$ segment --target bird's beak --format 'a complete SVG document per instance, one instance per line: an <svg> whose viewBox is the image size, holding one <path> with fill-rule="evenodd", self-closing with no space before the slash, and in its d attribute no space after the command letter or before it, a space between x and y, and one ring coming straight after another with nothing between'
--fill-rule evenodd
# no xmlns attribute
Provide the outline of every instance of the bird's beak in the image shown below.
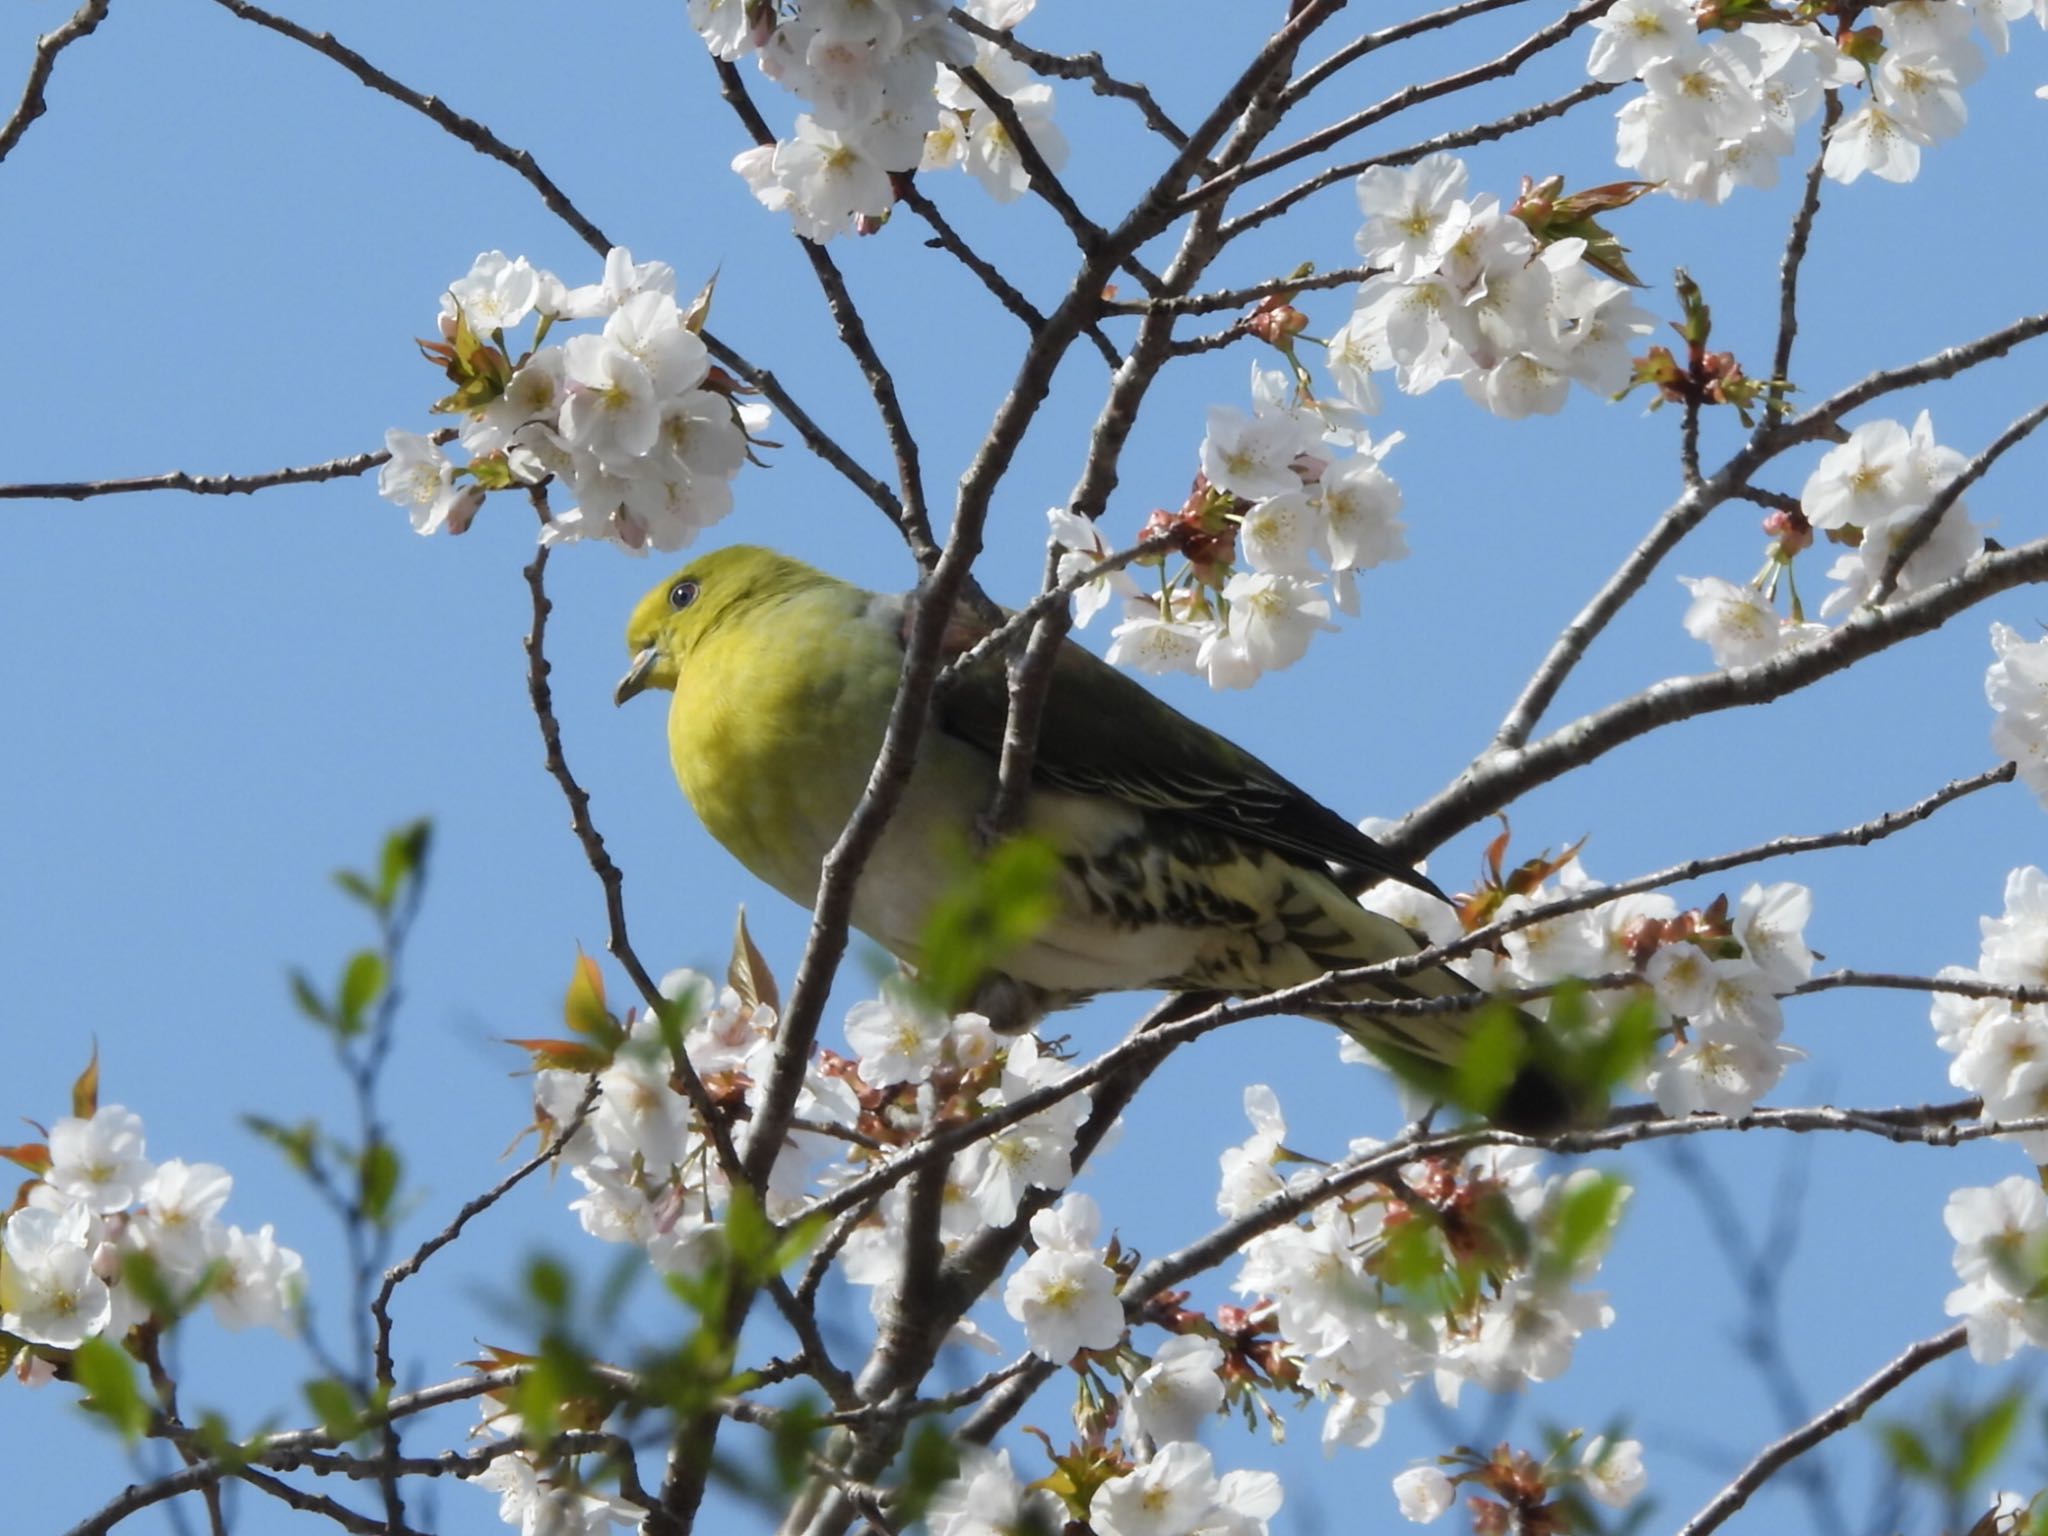
<svg viewBox="0 0 2048 1536"><path fill-rule="evenodd" d="M622 705L645 689L648 676L659 659L658 647L650 646L636 654L628 671L620 680L615 690L614 699L615 706Z"/></svg>

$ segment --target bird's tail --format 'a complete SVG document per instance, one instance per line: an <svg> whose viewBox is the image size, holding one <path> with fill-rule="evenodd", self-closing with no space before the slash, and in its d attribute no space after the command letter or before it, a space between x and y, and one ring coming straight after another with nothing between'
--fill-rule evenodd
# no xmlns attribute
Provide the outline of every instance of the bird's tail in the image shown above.
<svg viewBox="0 0 2048 1536"><path fill-rule="evenodd" d="M1506 1129L1529 1134L1557 1132L1585 1119L1587 1092L1575 1082L1545 1024L1526 1011L1502 1002L1452 1010L1374 1012L1364 1007L1306 1011L1341 1028L1404 1079L1438 1099L1452 1101ZM1322 970L1348 969L1408 956L1426 947L1426 939L1393 919L1358 905L1332 884L1310 922L1289 921L1289 938ZM1442 998L1470 999L1478 994L1472 983L1444 966L1433 966L1399 977L1357 982L1339 995L1347 1004L1414 1004Z"/></svg>

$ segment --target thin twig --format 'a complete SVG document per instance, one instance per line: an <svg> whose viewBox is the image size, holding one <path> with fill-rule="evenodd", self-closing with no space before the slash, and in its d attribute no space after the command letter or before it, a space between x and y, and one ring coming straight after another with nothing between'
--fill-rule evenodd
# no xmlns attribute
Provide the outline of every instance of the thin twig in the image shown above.
<svg viewBox="0 0 2048 1536"><path fill-rule="evenodd" d="M1375 167L1410 165L1432 154L1498 140L1546 120L1562 116L1574 108L1620 88L1619 83L1588 81L1553 99L1527 107L1473 127L1445 132L1407 147L1326 168L1270 200L1224 222L1221 232L1230 241L1282 214L1308 196Z"/></svg>
<svg viewBox="0 0 2048 1536"><path fill-rule="evenodd" d="M1706 1114L1666 1117L1653 1109L1617 1111L1607 1127L1536 1138L1487 1127L1420 1136L1406 1135L1358 1157L1342 1161L1315 1179L1274 1195L1184 1247L1143 1265L1120 1292L1127 1318L1136 1321L1154 1297L1227 1260L1253 1238L1293 1222L1325 1202L1384 1179L1405 1164L1422 1159L1454 1160L1479 1148L1492 1145L1535 1147L1566 1154L1583 1154L1676 1137L1768 1130L1791 1133L1871 1135L1893 1143L1947 1147L2048 1123L2043 1118L2004 1123L1963 1124L1982 1109L1975 1099L1948 1104L1886 1109L1841 1109L1829 1106L1753 1110L1742 1116Z"/></svg>
<svg viewBox="0 0 2048 1536"><path fill-rule="evenodd" d="M1128 99L1138 108L1148 128L1178 149L1186 146L1188 135L1169 117L1142 83L1124 80L1109 73L1099 53L1091 52L1070 56L1048 52L1024 43L1010 32L991 26L966 11L956 8L948 12L949 20L971 34L1044 76L1090 82L1096 95Z"/></svg>
<svg viewBox="0 0 2048 1536"><path fill-rule="evenodd" d="M543 170L530 152L512 147L481 122L457 112L436 97L408 87L326 32L316 32L244 0L215 0L220 5L242 19L294 40L342 66L368 87L424 115L443 130L480 153L510 168L538 193L544 205L575 232L600 257L606 256L614 244Z"/></svg>
<svg viewBox="0 0 2048 1536"><path fill-rule="evenodd" d="M289 38L338 63L368 87L416 111L482 155L508 167L537 192L543 204L602 259L612 248L612 241L541 168L530 151L512 147L481 122L454 111L438 98L405 85L326 32L316 33L244 0L215 0L237 16ZM806 446L893 519L901 522L905 516L894 495L863 467L793 399L773 373L752 363L706 328L699 333L711 355L769 402L795 427Z"/></svg>
<svg viewBox="0 0 2048 1536"><path fill-rule="evenodd" d="M1430 81L1411 84L1376 103L1288 145L1213 177L1186 193L1175 206L1184 212L1281 168L1314 155L1386 119L1419 104L1513 75L1530 59L1561 42L1612 7L1618 0L1582 0L1581 4L1490 61Z"/></svg>
<svg viewBox="0 0 2048 1536"><path fill-rule="evenodd" d="M1838 92L1826 92L1820 128L1820 142L1806 176L1801 202L1792 222L1780 266L1779 325L1770 380L1787 381L1798 327L1798 281L1820 203L1827 141L1843 111Z"/></svg>
<svg viewBox="0 0 2048 1536"><path fill-rule="evenodd" d="M1084 255L1092 255L1108 241L1107 232L1085 214L1052 169L1022 121L1013 103L975 70L969 66L958 71L958 77L1002 127L1029 178L1029 187L1060 217Z"/></svg>
<svg viewBox="0 0 2048 1536"><path fill-rule="evenodd" d="M1276 278L1243 287L1190 296L1111 302L1104 307L1111 313L1138 315L1153 313L1193 315L1243 308L1273 296L1330 289L1364 281L1382 272L1382 268L1360 266L1301 276Z"/></svg>
<svg viewBox="0 0 2048 1536"><path fill-rule="evenodd" d="M150 476L90 481L0 484L0 499L65 499L77 501L100 496L168 490L204 495L246 494L279 486L308 483L360 476L388 462L392 455L387 449L347 456L309 465L244 475L195 475L181 469ZM457 436L457 428L443 428L430 435L430 441L443 445Z"/></svg>
<svg viewBox="0 0 2048 1536"><path fill-rule="evenodd" d="M1739 477L1723 473L1708 482L1689 482L1680 498L1663 512L1643 538L1574 617L1567 622L1517 696L1495 734L1490 750L1495 753L1521 748L1592 643L1633 596L1641 590L1665 556L1727 496L1734 494L1733 484Z"/></svg>
<svg viewBox="0 0 2048 1536"><path fill-rule="evenodd" d="M1020 656L1008 670L1006 721L999 755L997 792L985 816L985 832L992 842L1007 836L1020 827L1029 795L1041 726L1052 688L1053 665L1071 627L1069 610L1063 605L1053 605L1038 620Z"/></svg>
<svg viewBox="0 0 2048 1536"><path fill-rule="evenodd" d="M2048 418L2048 401L2043 402L2011 423L1999 436L1932 497L1925 507L1916 512L1890 550L1867 603L1880 604L1892 597L1904 567L1931 537L1939 523L1967 489L1984 476L2004 453L2025 439Z"/></svg>
<svg viewBox="0 0 2048 1536"><path fill-rule="evenodd" d="M4 124L0 124L0 161L4 161L31 124L47 111L45 93L58 56L65 48L94 31L107 14L109 0L87 0L70 19L37 40L30 69L17 105Z"/></svg>
<svg viewBox="0 0 2048 1536"><path fill-rule="evenodd" d="M1793 989L1792 995L1808 995L1842 989L1904 990L1922 993L1951 995L1979 999L1998 999L2021 1005L2048 1005L2048 986L2029 986L1968 979L1841 969L1811 978Z"/></svg>
<svg viewBox="0 0 2048 1536"><path fill-rule="evenodd" d="M398 1286L418 1272L430 1258L457 1239L471 1221L497 1204L514 1188L557 1157L580 1130L598 1100L600 1083L593 1073L572 1117L543 1148L484 1192L467 1201L444 1227L421 1243L406 1259L386 1270L370 1310L376 1322L375 1362L379 1381L388 1385L394 1380L391 1340L392 1326L389 1307Z"/></svg>
<svg viewBox="0 0 2048 1536"><path fill-rule="evenodd" d="M330 1498L303 1490L275 1475L247 1466L234 1470L235 1477L293 1509L325 1518L357 1536L424 1536L411 1526L383 1517L366 1516Z"/></svg>
<svg viewBox="0 0 2048 1536"><path fill-rule="evenodd" d="M1826 636L1758 663L1712 673L1669 679L1561 727L1534 745L1493 753L1469 768L1457 781L1405 818L1381 843L1408 859L1499 809L1525 791L1593 761L1615 747L1676 721L1785 697L1903 641L1932 630L1993 595L2024 584L2048 580L2048 538L2013 549L1979 554L1959 574L1881 609L1861 608Z"/></svg>
<svg viewBox="0 0 2048 1536"><path fill-rule="evenodd" d="M921 569L930 570L938 553L925 502L919 447L902 408L892 373L881 358L840 268L822 243L794 235L826 300L829 313L842 344L860 369L878 413L897 468L900 510L895 519ZM713 58L721 95L758 146L772 146L777 140L748 93L743 75L731 61Z"/></svg>
<svg viewBox="0 0 2048 1536"><path fill-rule="evenodd" d="M894 178L896 200L916 213L933 230L935 238L925 244L950 253L976 277L1003 308L1020 320L1032 333L1045 323L1045 316L992 263L975 251L945 218L938 206L918 188L913 177L905 175ZM1082 329L1110 369L1118 366L1121 356L1112 340L1092 321ZM956 10L950 14L959 17L966 14Z"/></svg>
<svg viewBox="0 0 2048 1536"><path fill-rule="evenodd" d="M531 594L531 629L524 643L528 658L528 687L530 702L542 735L545 767L561 789L569 807L572 829L604 891L608 930L607 948L625 970L648 1009L658 1011L668 1005L657 984L635 953L627 931L623 894L624 877L591 819L589 796L573 775L566 760L548 678L551 668L544 651L545 625L553 604L545 593L544 576L550 550L543 544L523 572ZM730 1178L739 1175L741 1164L725 1120L685 1052L675 1052L674 1072L721 1165ZM531 494L544 522L547 516L544 488L536 487Z"/></svg>
<svg viewBox="0 0 2048 1536"><path fill-rule="evenodd" d="M2048 334L2048 312L2038 312L1982 336L1905 365L1873 372L1804 413L1781 424L1764 423L1756 433L1770 458L1795 445L1830 435L1844 415L1888 393L1955 376L1979 364L2002 356L2026 342Z"/></svg>
<svg viewBox="0 0 2048 1536"><path fill-rule="evenodd" d="M1519 0L1460 0L1444 9L1364 34L1337 49L1313 66L1301 72L1288 86L1282 98L1287 107L1295 106L1332 75L1372 53L1414 36L1443 28L1477 15L1523 2Z"/></svg>
<svg viewBox="0 0 2048 1536"><path fill-rule="evenodd" d="M1939 1334L1914 1344L1829 1409L1761 1451L1741 1472L1680 1529L1678 1536L1707 1536L1738 1510L1783 1466L1861 1419L1867 1410L1918 1372L1962 1348L1967 1340L1966 1325L1959 1323Z"/></svg>

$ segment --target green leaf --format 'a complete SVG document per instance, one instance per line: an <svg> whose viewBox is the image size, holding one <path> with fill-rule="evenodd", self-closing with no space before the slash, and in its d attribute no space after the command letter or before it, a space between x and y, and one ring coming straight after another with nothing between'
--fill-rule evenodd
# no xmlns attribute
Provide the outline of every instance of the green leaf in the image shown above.
<svg viewBox="0 0 2048 1536"><path fill-rule="evenodd" d="M797 1221L784 1230L770 1257L773 1273L780 1273L810 1252L830 1226L830 1219L821 1211Z"/></svg>
<svg viewBox="0 0 2048 1536"><path fill-rule="evenodd" d="M400 828L386 836L380 855L376 903L381 910L389 910L395 902L401 887L406 881L423 879L425 862L431 842L432 822L421 818Z"/></svg>
<svg viewBox="0 0 2048 1536"><path fill-rule="evenodd" d="M785 1493L793 1492L805 1481L810 1471L810 1460L817 1441L823 1431L822 1414L817 1402L807 1395L782 1407L771 1425L771 1457L778 1486Z"/></svg>
<svg viewBox="0 0 2048 1536"><path fill-rule="evenodd" d="M1552 1276L1572 1275L1580 1264L1607 1241L1629 1189L1618 1177L1604 1173L1568 1181L1549 1221L1549 1240L1542 1258L1542 1268Z"/></svg>
<svg viewBox="0 0 2048 1536"><path fill-rule="evenodd" d="M294 969L289 975L288 980L294 1002L308 1019L325 1028L334 1028L334 1022L330 1007L303 971Z"/></svg>
<svg viewBox="0 0 2048 1536"><path fill-rule="evenodd" d="M1908 1478L1931 1482L1939 1480L1933 1457L1917 1431L1905 1423L1893 1422L1878 1425L1878 1433L1895 1469Z"/></svg>
<svg viewBox="0 0 2048 1536"><path fill-rule="evenodd" d="M1521 1068L1528 1052L1527 1031L1511 1006L1503 1002L1490 1002L1473 1013L1471 1028L1454 1064L1451 1094L1455 1103L1478 1113L1490 1115Z"/></svg>
<svg viewBox="0 0 2048 1536"><path fill-rule="evenodd" d="M335 1027L342 1037L351 1037L361 1033L365 1026L365 1011L383 993L387 977L386 963L378 952L364 949L352 956L344 970L338 989L335 1013Z"/></svg>
<svg viewBox="0 0 2048 1536"><path fill-rule="evenodd" d="M962 868L931 909L921 938L918 983L932 1004L950 1012L967 1003L980 980L1041 929L1056 910L1055 884L1060 870L1059 856L1049 843L1034 837L1016 836L999 843L976 862L963 849L958 856Z"/></svg>
<svg viewBox="0 0 2048 1536"><path fill-rule="evenodd" d="M301 1172L309 1172L315 1167L319 1136L318 1122L311 1120L303 1121L292 1127L262 1116L244 1115L241 1123L249 1130L281 1151L292 1166Z"/></svg>
<svg viewBox="0 0 2048 1536"><path fill-rule="evenodd" d="M368 880L357 871L342 869L334 872L332 877L336 885L346 893L374 910L380 905L377 893Z"/></svg>
<svg viewBox="0 0 2048 1536"><path fill-rule="evenodd" d="M572 1283L568 1271L557 1261L544 1256L536 1258L529 1263L526 1276L526 1288L530 1297L547 1313L560 1314L567 1309L571 1299Z"/></svg>
<svg viewBox="0 0 2048 1536"><path fill-rule="evenodd" d="M87 1394L86 1408L106 1418L129 1444L138 1441L150 1425L151 1411L140 1390L133 1360L121 1349L101 1336L85 1340L71 1355L71 1377Z"/></svg>
<svg viewBox="0 0 2048 1536"><path fill-rule="evenodd" d="M751 1190L742 1186L733 1190L723 1222L728 1254L742 1274L752 1279L765 1279L777 1272L774 1261L779 1235Z"/></svg>
<svg viewBox="0 0 2048 1536"><path fill-rule="evenodd" d="M167 1325L176 1321L185 1309L183 1301L165 1280L154 1256L143 1248L123 1253L120 1263L121 1282L133 1299L140 1302L145 1315Z"/></svg>
<svg viewBox="0 0 2048 1536"><path fill-rule="evenodd" d="M2017 1392L2008 1392L1965 1422L1960 1432L1956 1463L1951 1473L1950 1488L1961 1495L1988 1475L2007 1449L2018 1425L2023 1406L2023 1396Z"/></svg>
<svg viewBox="0 0 2048 1536"><path fill-rule="evenodd" d="M401 1180L401 1161L399 1153L388 1141L379 1140L371 1143L360 1156L358 1168L358 1204L365 1219L378 1227L388 1226L394 1197Z"/></svg>
<svg viewBox="0 0 2048 1536"><path fill-rule="evenodd" d="M348 1386L336 1377L324 1377L305 1383L304 1395L312 1411L324 1430L338 1442L346 1443L358 1437L363 1431L363 1416Z"/></svg>
<svg viewBox="0 0 2048 1536"><path fill-rule="evenodd" d="M950 1435L936 1423L928 1420L919 1425L904 1455L904 1473L898 1488L894 1512L901 1516L900 1525L906 1528L920 1520L937 1489L958 1475L960 1463L958 1449Z"/></svg>

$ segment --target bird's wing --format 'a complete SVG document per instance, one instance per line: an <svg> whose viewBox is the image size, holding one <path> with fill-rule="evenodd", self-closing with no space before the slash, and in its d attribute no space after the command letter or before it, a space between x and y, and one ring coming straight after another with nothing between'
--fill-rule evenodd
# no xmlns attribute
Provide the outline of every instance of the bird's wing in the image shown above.
<svg viewBox="0 0 2048 1536"><path fill-rule="evenodd" d="M1331 864L1377 879L1392 878L1440 897L1444 895L1433 883L1260 760L1183 714L1076 643L1064 642L1055 662L1034 764L1034 781L1071 792L1112 797L1149 812L1171 816L1265 846L1313 868ZM947 688L936 709L941 730L999 756L1009 707L1005 669L999 656L977 663ZM978 637L978 626L958 619L948 630L946 649L956 656Z"/></svg>

